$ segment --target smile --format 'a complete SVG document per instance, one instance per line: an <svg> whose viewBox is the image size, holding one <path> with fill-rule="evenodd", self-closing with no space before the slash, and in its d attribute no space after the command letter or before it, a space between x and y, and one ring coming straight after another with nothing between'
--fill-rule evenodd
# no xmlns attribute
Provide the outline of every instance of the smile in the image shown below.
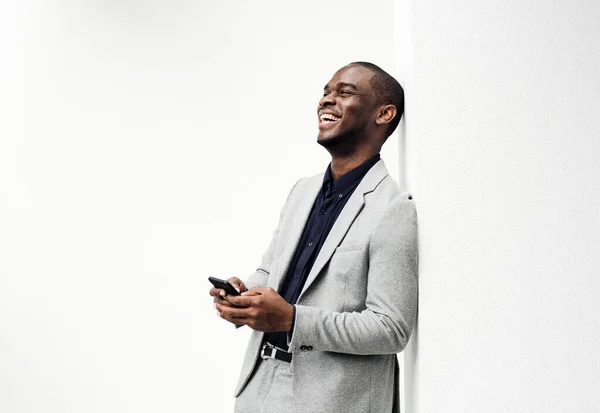
<svg viewBox="0 0 600 413"><path fill-rule="evenodd" d="M326 113L322 113L319 118L321 122L336 122L341 119L337 116L332 114Z"/></svg>

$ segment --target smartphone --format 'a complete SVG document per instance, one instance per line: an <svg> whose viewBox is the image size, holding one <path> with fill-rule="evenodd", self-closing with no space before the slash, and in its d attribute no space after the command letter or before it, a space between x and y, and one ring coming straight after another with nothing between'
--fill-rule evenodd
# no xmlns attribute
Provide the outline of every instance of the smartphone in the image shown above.
<svg viewBox="0 0 600 413"><path fill-rule="evenodd" d="M209 277L208 280L217 288L225 290L227 294L232 295L240 295L240 293L236 290L234 286L228 282L228 281L213 277Z"/></svg>

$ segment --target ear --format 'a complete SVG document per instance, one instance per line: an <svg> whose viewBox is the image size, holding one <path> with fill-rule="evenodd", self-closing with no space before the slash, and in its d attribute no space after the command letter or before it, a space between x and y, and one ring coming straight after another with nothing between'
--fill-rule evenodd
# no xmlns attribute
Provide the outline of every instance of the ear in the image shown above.
<svg viewBox="0 0 600 413"><path fill-rule="evenodd" d="M395 117L397 113L396 107L393 105L386 105L382 107L381 107L377 117L376 120L377 125L385 125L391 122Z"/></svg>

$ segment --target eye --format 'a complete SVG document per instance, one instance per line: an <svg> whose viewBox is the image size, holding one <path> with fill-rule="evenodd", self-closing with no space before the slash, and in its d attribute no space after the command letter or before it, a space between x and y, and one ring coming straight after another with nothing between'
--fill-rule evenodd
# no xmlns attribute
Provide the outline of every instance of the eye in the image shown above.
<svg viewBox="0 0 600 413"><path fill-rule="evenodd" d="M341 90L340 90L339 94L342 95L348 95L352 94L352 92L348 90L343 89Z"/></svg>
<svg viewBox="0 0 600 413"><path fill-rule="evenodd" d="M326 96L330 94L330 91L324 91L323 96Z"/></svg>

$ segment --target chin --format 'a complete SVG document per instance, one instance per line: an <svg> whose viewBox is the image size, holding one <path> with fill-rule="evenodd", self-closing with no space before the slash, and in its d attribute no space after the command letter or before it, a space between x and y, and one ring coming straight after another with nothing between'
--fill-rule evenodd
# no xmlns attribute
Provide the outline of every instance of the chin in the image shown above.
<svg viewBox="0 0 600 413"><path fill-rule="evenodd" d="M332 136L317 136L317 142L331 153L342 155L353 153L357 148L366 135L365 133L357 133L357 131L351 130L336 134Z"/></svg>
<svg viewBox="0 0 600 413"><path fill-rule="evenodd" d="M330 147L339 145L341 140L339 135L335 135L333 136L318 136L317 139L317 143L325 147Z"/></svg>
<svg viewBox="0 0 600 413"><path fill-rule="evenodd" d="M354 145L352 139L347 139L347 137L343 135L337 135L329 137L318 137L316 142L327 150L333 155L334 153L340 155L352 153L354 149Z"/></svg>

